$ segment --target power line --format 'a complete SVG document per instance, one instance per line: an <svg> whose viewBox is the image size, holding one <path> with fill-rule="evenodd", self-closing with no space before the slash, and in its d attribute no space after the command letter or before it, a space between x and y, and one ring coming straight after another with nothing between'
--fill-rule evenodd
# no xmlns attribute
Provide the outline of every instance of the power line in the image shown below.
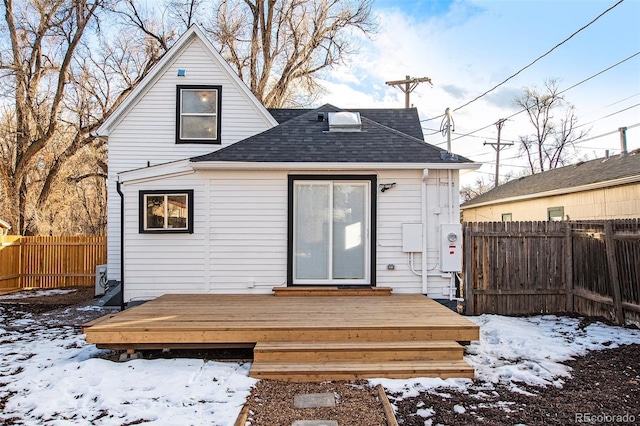
<svg viewBox="0 0 640 426"><path fill-rule="evenodd" d="M615 64L614 64L603 70L581 81L559 92L558 95L560 95L572 89L577 86L582 84L594 78L627 61L635 57L636 56L640 55L640 51L624 59Z"/></svg>
<svg viewBox="0 0 640 426"><path fill-rule="evenodd" d="M620 131L616 129L616 130L605 133L595 136L584 139L574 142L576 144L581 144L585 142L611 135L620 133L618 132ZM626 126L627 130L640 126L640 123L635 123L635 124L628 126Z"/></svg>
<svg viewBox="0 0 640 426"><path fill-rule="evenodd" d="M616 115L623 112L636 107L640 106L640 102L636 104L628 107L618 111L609 114L599 118L590 122L579 125L574 128L577 128L582 127L593 123L603 119L608 118L614 115Z"/></svg>
<svg viewBox="0 0 640 426"><path fill-rule="evenodd" d="M582 84L596 76L600 75L605 72L610 70L615 67L620 65L637 56L640 55L640 52L636 52L636 53L597 73L565 89L557 94L561 94ZM493 126L493 122L481 128L465 134L460 135L451 140L454 141L464 137L472 136L473 134L481 131ZM510 119L526 111L526 109L523 109L511 115L505 118ZM625 110L610 114L608 117L614 115ZM438 146L442 144L443 142L435 144ZM420 120L423 121L428 121L426 120ZM606 117L602 117L601 119Z"/></svg>
<svg viewBox="0 0 640 426"><path fill-rule="evenodd" d="M640 96L640 92L639 92L630 96L620 99L602 107L601 107L583 115L583 117L586 117L590 115L604 110L608 108L618 104L635 97ZM587 124L590 124L603 118L601 116L600 118L593 120Z"/></svg>
<svg viewBox="0 0 640 426"><path fill-rule="evenodd" d="M604 11L591 21L579 29L545 53L504 80L470 101L454 109L453 112L457 111L463 108L485 96L518 75L522 72L530 67L540 60L548 55L556 49L564 44L576 35L594 23L607 13L622 3L625 0L619 0L618 2ZM443 117L444 114L439 116L424 120L422 121L428 121Z"/></svg>

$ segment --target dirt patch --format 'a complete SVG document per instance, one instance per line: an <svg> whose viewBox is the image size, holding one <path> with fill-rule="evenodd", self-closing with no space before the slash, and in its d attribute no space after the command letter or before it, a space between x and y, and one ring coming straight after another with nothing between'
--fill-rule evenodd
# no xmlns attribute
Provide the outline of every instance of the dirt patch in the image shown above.
<svg viewBox="0 0 640 426"><path fill-rule="evenodd" d="M261 380L253 389L247 400L247 406L249 410L247 424L254 426L290 426L295 420L335 420L340 425L386 426L386 420L381 402L378 397L377 390L365 381L348 382L344 381L315 383L292 383L269 380ZM296 394L334 393L336 397L336 407L310 408L300 409L294 408L293 400Z"/></svg>
<svg viewBox="0 0 640 426"><path fill-rule="evenodd" d="M0 326L12 328L21 328L25 325L14 326L15 321L40 319L50 326L61 326L65 325L78 326L111 312L116 312L115 308L93 306L96 300L93 287L71 287L58 289L42 289L26 290L16 293L7 294L0 297Z"/></svg>
<svg viewBox="0 0 640 426"><path fill-rule="evenodd" d="M562 388L521 386L529 395L512 391L504 386L496 386L494 391L487 391L484 383L476 381L468 393L444 389L437 389L395 402L398 422L404 426L423 426L426 419L432 420L433 424L501 425L508 424L525 424L529 426L562 425L595 422L586 420L592 416L601 416L600 424L626 423L637 424L640 420L640 345L629 345L617 348L591 352L584 356L564 363L572 368L572 377L566 380ZM424 417L416 414L421 408L435 411L430 417Z"/></svg>
<svg viewBox="0 0 640 426"><path fill-rule="evenodd" d="M93 300L95 291L94 287L70 287L68 288L54 289L50 292L40 289L25 290L17 293L13 293L5 295L0 298L0 304L16 304L25 305L25 310L32 308L36 309L40 312L44 312L49 308L49 310L57 309L61 307L74 305ZM56 291L65 292L61 294L51 293Z"/></svg>

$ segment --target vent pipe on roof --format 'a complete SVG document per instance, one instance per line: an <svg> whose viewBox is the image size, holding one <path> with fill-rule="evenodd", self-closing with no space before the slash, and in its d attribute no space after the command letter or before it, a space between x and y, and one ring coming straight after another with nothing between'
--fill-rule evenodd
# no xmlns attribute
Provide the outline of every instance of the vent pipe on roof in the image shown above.
<svg viewBox="0 0 640 426"><path fill-rule="evenodd" d="M626 133L627 127L622 127L618 129L620 133L621 152L621 156L623 156L627 154L627 148Z"/></svg>

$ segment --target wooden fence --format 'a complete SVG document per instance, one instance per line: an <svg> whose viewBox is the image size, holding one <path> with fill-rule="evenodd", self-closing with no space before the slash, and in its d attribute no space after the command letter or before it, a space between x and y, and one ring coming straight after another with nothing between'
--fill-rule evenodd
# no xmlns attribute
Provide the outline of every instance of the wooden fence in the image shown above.
<svg viewBox="0 0 640 426"><path fill-rule="evenodd" d="M594 316L602 316L621 324L627 321L640 321L640 220L630 220L559 222L489 222L464 224L464 293L467 314L497 313L507 315L570 312Z"/></svg>
<svg viewBox="0 0 640 426"><path fill-rule="evenodd" d="M106 263L106 237L49 237L43 236L31 237L9 236L0 236L0 291L9 289L28 288L52 288L78 286L93 286L95 281L95 269L97 265Z"/></svg>

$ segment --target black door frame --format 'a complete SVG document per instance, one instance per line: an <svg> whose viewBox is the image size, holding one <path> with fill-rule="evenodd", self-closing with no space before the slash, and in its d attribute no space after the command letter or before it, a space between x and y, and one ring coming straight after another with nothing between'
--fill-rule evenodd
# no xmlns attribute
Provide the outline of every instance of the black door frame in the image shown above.
<svg viewBox="0 0 640 426"><path fill-rule="evenodd" d="M287 266L287 286L296 286L293 282L293 262L294 228L293 224L294 218L294 182L300 180L306 180L310 181L317 180L346 181L370 181L370 253L370 272L368 284L348 284L349 286L376 287L376 271L377 221L377 193L378 189L377 180L377 175L341 174L290 174L288 177L288 205ZM318 286L327 285L318 283Z"/></svg>

